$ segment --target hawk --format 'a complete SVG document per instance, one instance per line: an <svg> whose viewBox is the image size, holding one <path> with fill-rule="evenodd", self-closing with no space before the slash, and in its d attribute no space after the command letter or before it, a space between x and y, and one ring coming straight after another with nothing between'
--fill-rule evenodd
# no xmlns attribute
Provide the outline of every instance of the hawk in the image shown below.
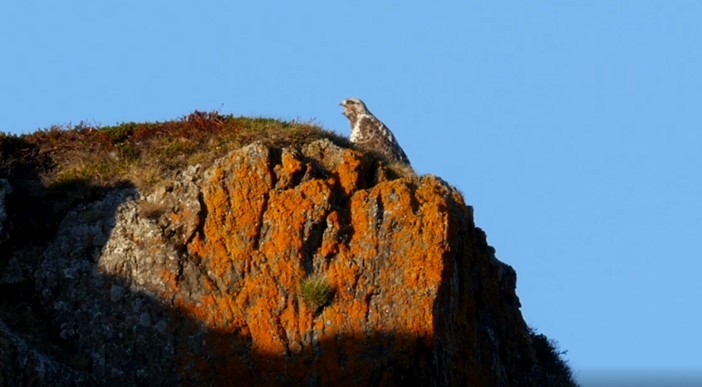
<svg viewBox="0 0 702 387"><path fill-rule="evenodd" d="M409 160L392 133L389 128L373 115L367 108L362 100L355 98L343 100L340 105L344 107L344 115L349 119L351 127L351 132L350 141L362 147L376 152L385 157L391 162L398 162L410 165Z"/></svg>

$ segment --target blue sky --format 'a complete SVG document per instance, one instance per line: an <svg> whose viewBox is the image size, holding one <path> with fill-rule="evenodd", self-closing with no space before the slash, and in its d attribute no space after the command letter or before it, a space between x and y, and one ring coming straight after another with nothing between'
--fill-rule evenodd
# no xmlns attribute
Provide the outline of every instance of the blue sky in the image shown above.
<svg viewBox="0 0 702 387"><path fill-rule="evenodd" d="M701 338L702 250L702 2L697 0L479 1L386 4L362 0L351 2L300 1L296 2L166 1L66 1L56 2L3 2L0 6L0 132L25 133L56 124L87 122L108 125L128 121L154 121L178 118L196 109L252 116L310 120L345 135L349 130L338 103L346 97L359 96L395 133L419 173L435 173L458 187L475 210L477 224L485 230L500 259L516 267L523 314L530 325L558 341L577 373L696 370L702 373Z"/></svg>

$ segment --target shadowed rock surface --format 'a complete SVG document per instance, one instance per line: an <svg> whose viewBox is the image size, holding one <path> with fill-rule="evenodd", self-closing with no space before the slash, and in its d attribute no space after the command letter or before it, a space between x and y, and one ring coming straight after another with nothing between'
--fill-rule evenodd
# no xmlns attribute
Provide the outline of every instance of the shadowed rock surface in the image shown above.
<svg viewBox="0 0 702 387"><path fill-rule="evenodd" d="M472 210L454 188L435 176L398 177L382 163L324 139L300 146L276 147L254 143L232 151L207 167L192 165L144 192L130 185L115 186L62 212L50 237L40 249L6 243L0 262L0 287L14 291L42 312L43 323L22 333L0 324L0 385L25 385L54 379L58 385L233 385L404 385L418 382L424 385L569 385L569 376L546 372L536 352L515 292L516 275L511 267L497 260L482 231L473 224ZM331 301L314 307L301 298L301 280L312 274L321 274L333 289ZM8 211L5 200L13 194L12 181L0 180L0 240L11 241L18 226L7 227L16 211ZM48 337L33 344L33 333L44 330Z"/></svg>

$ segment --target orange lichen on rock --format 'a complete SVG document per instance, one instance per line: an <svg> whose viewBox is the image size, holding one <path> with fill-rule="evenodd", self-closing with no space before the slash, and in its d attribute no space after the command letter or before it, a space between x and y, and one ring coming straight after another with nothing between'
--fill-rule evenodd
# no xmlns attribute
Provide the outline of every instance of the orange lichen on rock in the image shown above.
<svg viewBox="0 0 702 387"><path fill-rule="evenodd" d="M221 333L246 331L247 355L235 348L218 355L249 366L229 369L260 376L260 383L368 383L381 380L397 382L404 371L428 376L431 352L439 350L437 338L455 340L456 332L437 333L438 308L469 307L441 300L447 288L466 287L470 280L449 277L473 258L466 255L464 239L473 226L470 211L455 190L434 176L375 181L373 176L385 176L354 150L339 148L324 140L296 149L273 150L256 143L230 153L205 171L201 196L204 216L187 248L212 290L183 300L181 310ZM333 301L314 311L300 297L300 281L313 273L322 273L333 290ZM457 357L463 352L452 344L446 344ZM410 372L418 363L424 368ZM452 373L450 366L441 372Z"/></svg>

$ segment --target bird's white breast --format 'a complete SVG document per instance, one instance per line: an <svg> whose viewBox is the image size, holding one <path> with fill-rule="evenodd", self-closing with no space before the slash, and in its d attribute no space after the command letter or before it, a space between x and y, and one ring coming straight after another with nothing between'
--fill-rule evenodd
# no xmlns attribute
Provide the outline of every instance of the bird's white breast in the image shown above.
<svg viewBox="0 0 702 387"><path fill-rule="evenodd" d="M360 128L360 124L361 120L359 119L353 124L350 137L350 141L353 143L359 142L363 137L362 132Z"/></svg>

